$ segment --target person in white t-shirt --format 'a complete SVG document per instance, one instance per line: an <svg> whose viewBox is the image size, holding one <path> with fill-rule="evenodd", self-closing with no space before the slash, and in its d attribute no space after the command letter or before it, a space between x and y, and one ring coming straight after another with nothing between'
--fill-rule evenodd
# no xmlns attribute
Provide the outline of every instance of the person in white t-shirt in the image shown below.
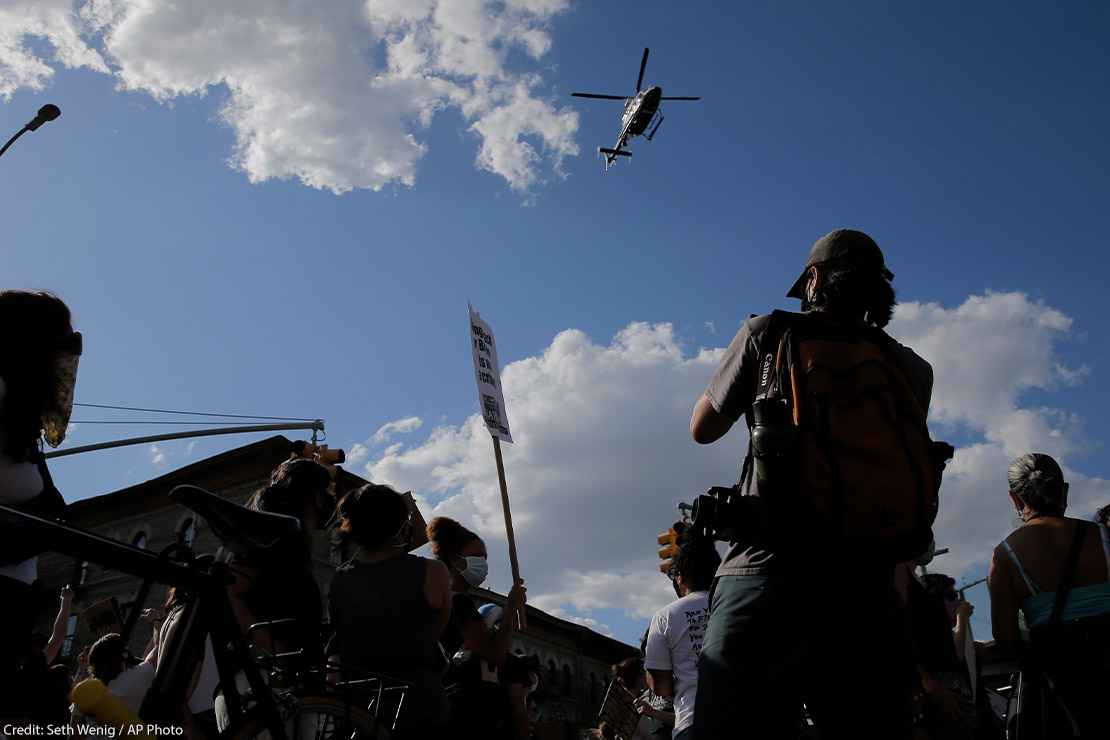
<svg viewBox="0 0 1110 740"><path fill-rule="evenodd" d="M153 680L154 674L154 656L152 651L143 662L133 666L128 666L126 645L121 635L117 633L109 633L96 641L89 651L88 659L90 675L99 680L137 717L143 700Z"/></svg>
<svg viewBox="0 0 1110 740"><path fill-rule="evenodd" d="M692 730L698 675L697 664L709 615L708 591L721 560L712 542L708 540L694 540L683 545L677 554L670 574L680 598L657 612L651 620L645 651L645 664L649 689L660 696L673 698L675 718L672 740L687 740Z"/></svg>

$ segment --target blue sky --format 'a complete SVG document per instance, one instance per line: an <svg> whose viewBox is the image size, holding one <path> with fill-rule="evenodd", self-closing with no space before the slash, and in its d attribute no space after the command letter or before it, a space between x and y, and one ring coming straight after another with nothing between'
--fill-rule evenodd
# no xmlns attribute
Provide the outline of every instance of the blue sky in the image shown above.
<svg viewBox="0 0 1110 740"><path fill-rule="evenodd" d="M1102 224L1110 185L1108 13L1104 4L897 7L884 3L716 6L640 3L628 13L606 4L555 3L534 24L548 34L550 49L534 58L518 48L502 58L505 76L530 76L532 97L548 105L539 115L577 112L577 127L560 139L578 144L580 155L534 162L535 181L524 190L474 163L481 143L462 109L447 104L424 127L403 118L426 152L415 162L414 181L336 194L291 179L254 182L230 165L237 131L222 112L237 93L227 84L202 85L207 94L156 100L135 76L145 47L140 38L112 60L102 33L85 30L84 41L102 53L112 73L58 64L54 45L40 36L24 36L27 51L55 70L38 91L18 84L0 108L0 127L15 132L45 101L59 104L63 117L19 141L0 163L7 237L0 245L6 286L52 289L67 300L86 339L77 396L87 402L325 418L331 443L351 447L391 420L417 415L424 423L407 445L435 456L425 440L436 425L460 432L476 409L463 321L470 300L496 330L502 363L541 358L560 331L575 328L602 348L632 322L671 323L674 345L687 354L724 346L744 316L789 304L783 296L815 237L842 224L868 230L883 246L901 300L955 309L972 296L1020 291L1033 319L1050 308L1071 321L1053 336L1047 367L1062 364L1079 376L1016 383L1015 404L1032 413L1047 406L1070 418L1068 468L1096 480L1110 475L1103 446L1110 437L1110 402L1100 390L1110 359L1101 304L1110 251ZM52 466L61 489L72 500L109 491L238 443L228 436L195 445L167 444L159 466L148 447L67 458ZM652 47L645 80L672 95L703 95L703 102L665 104L666 120L654 142L633 141L634 157L603 176L594 148L613 144L621 106L615 102L572 100L569 92L630 93L643 46ZM577 605L551 597L569 615L598 620L623 639L636 640L646 622L613 604ZM691 406L712 368L707 362L685 398L658 398L651 388L629 388L643 405ZM967 445L991 438L988 413L980 428L953 412L946 436ZM950 344L943 351L994 372L1021 371L989 365L987 343ZM663 528L681 491L657 491L638 501ZM73 445L153 429L82 426L72 437ZM600 571L611 554L597 540L583 544ZM617 439L628 420L604 416L596 423ZM638 536L646 555L650 559L655 525L647 524ZM283 129L283 107L277 106L262 125ZM720 482L705 474L689 481L689 492ZM74 419L111 419L99 410L77 409ZM538 570L550 565L536 552L523 557ZM712 458L738 457L742 439ZM431 505L458 491L425 491ZM982 572L970 555L961 576ZM1021 346L1021 322L1005 339ZM367 55L385 54L368 35ZM299 146L313 147L311 123ZM689 447L683 460L711 454ZM541 137L522 138L542 152Z"/></svg>

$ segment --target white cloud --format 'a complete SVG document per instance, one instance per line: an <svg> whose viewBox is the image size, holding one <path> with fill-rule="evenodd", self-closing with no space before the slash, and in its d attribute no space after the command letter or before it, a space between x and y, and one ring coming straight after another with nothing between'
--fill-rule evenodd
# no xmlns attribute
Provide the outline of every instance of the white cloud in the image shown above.
<svg viewBox="0 0 1110 740"><path fill-rule="evenodd" d="M579 616L569 613L558 607L553 607L544 610L553 615L560 618L586 627L596 632L610 637L614 636L612 630L608 625L593 618Z"/></svg>
<svg viewBox="0 0 1110 740"><path fill-rule="evenodd" d="M359 443L355 443L346 450L346 459L345 464L350 465L356 465L365 462L369 456L369 449L365 444Z"/></svg>
<svg viewBox="0 0 1110 740"><path fill-rule="evenodd" d="M936 385L930 414L934 437L943 438L945 432L968 431L979 441L959 449L946 471L936 531L940 545L952 548L935 567L956 575L989 557L990 549L1009 532L1012 519L1005 472L1012 458L1030 451L1048 452L1063 463L1091 449L1078 414L1054 408L1025 406L1021 402L1022 393L1035 389L1046 391L1081 382L1090 370L1068 368L1062 363L1055 346L1069 335L1073 321L1061 312L1023 294L987 292L949 310L934 303L899 305L890 331L933 364ZM1093 513L1095 502L1110 500L1110 482L1071 471L1070 512L1080 517Z"/></svg>
<svg viewBox="0 0 1110 740"><path fill-rule="evenodd" d="M341 193L356 188L379 189L389 184L414 185L418 163L428 149L418 138L437 112L449 106L459 109L479 142L477 165L504 178L513 189L527 191L542 180L546 166L558 172L561 159L579 152L573 138L579 121L570 107L556 108L540 96L541 79L527 68L551 49L550 19L567 7L563 0L537 0L494 3L483 0L338 0L326 3L305 3L292 0L192 0L184 4L161 0L89 0L76 6L68 0L27 0L0 9L0 96L24 87L40 90L53 73L52 62L114 74L122 89L146 92L161 102L220 89L227 94L219 116L236 134L230 161L253 181L294 178L309 186ZM39 37L50 42L52 54L36 51L26 42Z"/></svg>
<svg viewBox="0 0 1110 740"><path fill-rule="evenodd" d="M715 335L717 331L716 328L715 323L711 321L705 321L704 326L709 333Z"/></svg>
<svg viewBox="0 0 1110 740"><path fill-rule="evenodd" d="M598 609L620 609L630 616L644 617L674 597L668 582L657 570L655 535L676 518L674 506L714 485L735 482L747 439L742 426L716 445L700 448L689 439L689 411L720 359L721 349L685 352L668 324L633 323L604 346L573 329L558 334L544 353L506 365L502 376L516 444L503 447L522 570L531 603L555 613L590 619ZM983 561L1011 524L1004 474L1011 457L1036 448L1067 458L1083 448L1079 418L1060 410L1022 407L1021 393L1034 388L1050 390L1068 378L1055 347L1070 333L1070 318L1021 294L987 294L971 297L955 308L912 303L899 307L891 332L929 359L935 366L934 435L941 438L958 428L979 441L961 448L946 474L937 534L951 551L938 566L955 575ZM365 468L371 478L416 491L425 516L451 515L478 529L491 548L492 586L504 590L509 581L500 499L488 432L476 414L457 426L437 425L417 447L390 448ZM1073 512L1085 515L1110 498L1110 481L1086 478L1071 471Z"/></svg>
<svg viewBox="0 0 1110 740"><path fill-rule="evenodd" d="M503 448L522 568L532 602L546 609L571 608L581 612L615 607L643 617L673 596L669 583L656 569L654 537L677 517L676 503L737 476L742 439L705 449L694 446L687 429L691 404L719 359L719 349L685 356L669 324L635 323L620 332L608 346L596 344L579 330L562 331L542 355L507 364L502 375L516 443ZM508 582L500 497L489 436L476 414L459 426L436 426L423 444L383 455L366 467L370 477L421 493L426 516L450 514L477 528L491 547L494 587L504 588Z"/></svg>
<svg viewBox="0 0 1110 740"><path fill-rule="evenodd" d="M152 465L157 468L163 468L166 466L168 459L168 454L164 448L157 444L152 444L149 449Z"/></svg>
<svg viewBox="0 0 1110 740"><path fill-rule="evenodd" d="M346 464L352 466L364 463L369 459L372 448L389 442L398 435L412 433L423 426L423 420L415 416L409 416L390 421L380 426L372 436L364 442L353 443L346 451ZM403 443L398 442L387 446L382 454L387 455L395 454L403 448Z"/></svg>
<svg viewBox="0 0 1110 740"><path fill-rule="evenodd" d="M87 44L82 37L84 23L73 11L72 0L5 0L0 6L0 95L9 100L15 91L21 89L42 90L54 74L51 62L70 68L86 67L106 74L109 70L101 55ZM49 50L34 49L30 43L31 39L41 39L47 42Z"/></svg>
<svg viewBox="0 0 1110 740"><path fill-rule="evenodd" d="M405 434L410 433L420 428L423 423L419 417L413 416L403 418L391 421L381 426L374 434L371 441L375 444L381 444L390 440L397 434Z"/></svg>

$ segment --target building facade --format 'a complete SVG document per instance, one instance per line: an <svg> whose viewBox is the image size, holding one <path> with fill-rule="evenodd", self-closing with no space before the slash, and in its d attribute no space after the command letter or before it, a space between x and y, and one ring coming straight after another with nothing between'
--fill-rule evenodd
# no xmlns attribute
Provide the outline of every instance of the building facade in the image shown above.
<svg viewBox="0 0 1110 740"><path fill-rule="evenodd" d="M269 482L272 471L291 454L291 441L282 436L276 436L220 454L127 488L72 503L68 514L71 525L156 553L178 542L190 545L196 553L216 553L221 544L201 518L167 497L175 485L192 484L241 504ZM542 738L572 737L595 720L609 679L609 666L638 652L634 648L581 626L528 606L527 629L516 634L513 652L534 657L542 669L541 686L543 714L538 729ZM62 657L70 660L95 641L113 611L123 621L131 610L162 606L166 597L166 587L155 583L145 603L136 603L141 584L137 578L53 553L43 553L39 562L40 578L51 591L70 583L76 591ZM153 636L150 623L138 621L129 646L133 654L140 655ZM315 574L325 601L333 569L318 562ZM368 482L344 470L336 487L343 492ZM503 595L479 588L475 600L504 604ZM54 615L44 615L39 630L49 634Z"/></svg>

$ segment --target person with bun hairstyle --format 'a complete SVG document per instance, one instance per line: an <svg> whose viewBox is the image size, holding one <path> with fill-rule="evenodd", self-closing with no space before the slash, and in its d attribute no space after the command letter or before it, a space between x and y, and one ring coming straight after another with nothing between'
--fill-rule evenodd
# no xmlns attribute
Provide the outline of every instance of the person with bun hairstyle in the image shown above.
<svg viewBox="0 0 1110 740"><path fill-rule="evenodd" d="M488 697L494 693L485 690L480 670L481 659L496 667L503 666L509 654L518 619L517 615L526 602L526 590L522 582L515 584L509 592L500 629L492 636L467 592L483 584L488 573L487 550L484 541L476 534L455 520L447 517L436 517L428 523L427 534L435 558L446 565L451 575L452 601L451 617L445 628L440 642L448 657L459 655L448 674L448 683L458 683L458 691L452 696L451 727L463 733L474 732L487 727L490 719Z"/></svg>
<svg viewBox="0 0 1110 740"><path fill-rule="evenodd" d="M1014 460L1008 471L1009 497L1023 524L995 548L988 575L993 633L1000 652L1018 656L1027 685L1022 695L1043 697L1017 714L1027 718L1037 715L1037 724L1051 728L1047 737L1072 737L1076 728L1083 737L1101 736L1105 731L1104 702L1110 694L1110 533L1104 525L1065 516L1069 486L1058 463L1046 453L1029 453Z"/></svg>
<svg viewBox="0 0 1110 740"><path fill-rule="evenodd" d="M234 607L244 631L253 623L291 618L296 620L295 624L258 631L256 636L266 645L272 637L274 647L282 652L303 648L310 659L322 658L320 632L324 603L313 570L314 561L326 556L319 554L318 540L327 541L326 523L335 512L336 506L330 494L331 476L327 468L314 460L294 458L281 463L272 473L269 485L255 492L245 505L252 510L295 517L301 524L300 531L264 550L238 557L235 562L240 574L232 589Z"/></svg>
<svg viewBox="0 0 1110 740"><path fill-rule="evenodd" d="M434 737L448 725L449 709L441 678L444 661L437 643L452 614L451 574L443 563L407 553L411 524L409 507L402 495L385 485L367 484L346 495L339 504L340 533L354 549L354 557L338 569L329 591L329 611L334 632L327 654L343 666L343 679L357 679L359 668L411 683L394 738Z"/></svg>

